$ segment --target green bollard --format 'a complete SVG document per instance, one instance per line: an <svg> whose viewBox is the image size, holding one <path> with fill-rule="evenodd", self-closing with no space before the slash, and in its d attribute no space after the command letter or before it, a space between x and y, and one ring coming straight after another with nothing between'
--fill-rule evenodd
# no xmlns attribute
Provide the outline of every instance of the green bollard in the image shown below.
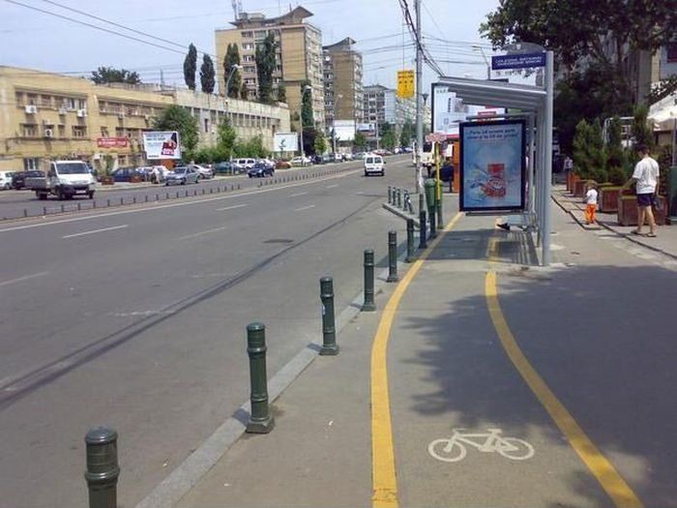
<svg viewBox="0 0 677 508"><path fill-rule="evenodd" d="M419 208L418 206L419 213L420 215L420 212L425 210L424 205L424 195L425 194L421 193L419 195Z"/></svg>
<svg viewBox="0 0 677 508"><path fill-rule="evenodd" d="M437 216L437 229L441 230L444 229L443 218L443 210L442 203L443 193L441 192L441 188L440 186L438 199L436 200Z"/></svg>
<svg viewBox="0 0 677 508"><path fill-rule="evenodd" d="M398 188L397 191L397 206L400 210L402 206L402 196L401 189Z"/></svg>
<svg viewBox="0 0 677 508"><path fill-rule="evenodd" d="M427 248L426 234L427 224L426 218L426 214L425 210L421 210L419 215L419 219L420 223L419 228L420 239L419 244L419 249L423 249Z"/></svg>
<svg viewBox="0 0 677 508"><path fill-rule="evenodd" d="M118 464L117 447L117 434L115 430L102 427L89 430L85 437L86 449L86 471L84 475L88 486L90 508L117 508L117 483L120 471Z"/></svg>
<svg viewBox="0 0 677 508"><path fill-rule="evenodd" d="M265 325L261 323L252 323L247 326L247 350L250 361L250 374L251 394L250 398L251 408L251 415L246 427L246 432L251 433L265 434L270 432L274 426L274 419L269 413L267 385L266 360Z"/></svg>
<svg viewBox="0 0 677 508"><path fill-rule="evenodd" d="M375 311L376 307L374 301L374 251L370 249L364 250L364 302L361 310L368 312Z"/></svg>
<svg viewBox="0 0 677 508"><path fill-rule="evenodd" d="M388 186L388 204L391 205L392 203L392 187L390 186Z"/></svg>
<svg viewBox="0 0 677 508"><path fill-rule="evenodd" d="M398 282L397 265L397 235L396 231L392 230L388 234L388 242L389 264L389 274L385 282Z"/></svg>
<svg viewBox="0 0 677 508"><path fill-rule="evenodd" d="M430 239L434 239L437 237L436 226L435 221L436 223L436 215L434 210L431 212L429 220L430 224L430 236L429 234Z"/></svg>
<svg viewBox="0 0 677 508"><path fill-rule="evenodd" d="M411 263L414 258L414 220L410 218L411 219L407 219L407 255L405 259L405 263Z"/></svg>
<svg viewBox="0 0 677 508"><path fill-rule="evenodd" d="M334 356L338 354L339 349L336 343L336 335L334 309L334 302L333 279L330 277L322 277L320 280L320 294L322 306L323 344L319 354L323 356Z"/></svg>

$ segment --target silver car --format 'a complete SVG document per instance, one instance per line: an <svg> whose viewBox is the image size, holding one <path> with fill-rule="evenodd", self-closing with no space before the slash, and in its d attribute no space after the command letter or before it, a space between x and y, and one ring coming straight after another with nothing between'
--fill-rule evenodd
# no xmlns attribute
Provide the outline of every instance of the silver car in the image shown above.
<svg viewBox="0 0 677 508"><path fill-rule="evenodd" d="M198 171L192 167L188 166L175 167L172 172L168 173L165 179L165 185L167 186L176 184L179 185L185 185L191 183L197 184L200 175Z"/></svg>

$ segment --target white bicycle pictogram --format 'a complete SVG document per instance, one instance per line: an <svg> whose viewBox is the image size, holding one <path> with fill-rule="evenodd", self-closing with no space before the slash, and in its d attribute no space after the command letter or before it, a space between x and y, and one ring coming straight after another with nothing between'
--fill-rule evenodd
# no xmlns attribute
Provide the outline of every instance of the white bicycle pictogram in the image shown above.
<svg viewBox="0 0 677 508"><path fill-rule="evenodd" d="M488 428L486 433L461 433L462 429L453 429L453 435L449 438L442 438L432 441L428 446L428 452L436 459L446 462L457 462L465 458L467 451L466 444L476 448L481 452L496 452L506 458L513 460L525 460L533 457L535 452L533 446L527 442L517 438L501 436L502 430L498 428Z"/></svg>

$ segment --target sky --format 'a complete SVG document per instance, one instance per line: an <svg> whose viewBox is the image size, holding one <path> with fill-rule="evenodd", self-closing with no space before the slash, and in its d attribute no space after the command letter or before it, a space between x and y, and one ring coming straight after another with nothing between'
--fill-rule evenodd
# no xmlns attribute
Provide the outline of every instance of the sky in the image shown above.
<svg viewBox="0 0 677 508"><path fill-rule="evenodd" d="M0 0L0 64L77 75L88 75L100 65L137 71L144 82L160 82L161 72L166 84L183 86L182 66L188 44L194 43L200 53L215 55L214 29L229 28L234 16L231 0L216 2L212 0L167 1L125 0ZM398 69L414 69L414 47L412 39L403 23L403 14L398 0L310 0L303 2L276 0L240 0L243 12L256 12L275 17L299 5L315 14L306 20L322 31L323 45L331 44L349 36L357 42L356 49L363 53L364 85L381 84L395 89ZM486 74L485 56L491 58L491 45L479 35L479 27L488 13L498 8L499 0L422 0L421 11L423 42L445 75L483 79ZM424 67L424 89L436 79L437 73ZM108 32L72 22L69 18L103 28ZM414 18L413 0L406 0ZM131 38L123 38L110 32L119 32ZM472 45L480 45L484 55ZM59 17L35 10L53 12ZM148 34L163 40L147 38ZM130 31L114 24L135 30Z"/></svg>

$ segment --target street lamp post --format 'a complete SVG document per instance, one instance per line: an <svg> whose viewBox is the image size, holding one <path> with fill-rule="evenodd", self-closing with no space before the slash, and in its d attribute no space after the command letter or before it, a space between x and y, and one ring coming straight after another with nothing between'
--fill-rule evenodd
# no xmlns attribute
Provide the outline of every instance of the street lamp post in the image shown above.
<svg viewBox="0 0 677 508"><path fill-rule="evenodd" d="M478 51L480 52L485 62L487 71L487 80L491 80L491 67L487 57L485 53L484 52L482 47L478 45L474 45L472 46L473 50Z"/></svg>
<svg viewBox="0 0 677 508"><path fill-rule="evenodd" d="M242 68L242 66L238 64L233 64L230 68L230 72L226 81L224 94L227 98L228 96L228 88L231 81L237 70Z"/></svg>
<svg viewBox="0 0 677 508"><path fill-rule="evenodd" d="M337 105L339 101L339 99L343 98L343 94L337 94L337 96L334 102L333 112L332 125L333 137L332 135L333 141L333 149L334 157L336 154L336 133L335 126L337 111Z"/></svg>
<svg viewBox="0 0 677 508"><path fill-rule="evenodd" d="M303 134L304 125L303 120L303 104L306 92L310 92L313 88L309 85L305 85L302 90L301 102L300 115L300 139L301 145L300 149L302 160L302 165L306 164L305 163L305 156Z"/></svg>

